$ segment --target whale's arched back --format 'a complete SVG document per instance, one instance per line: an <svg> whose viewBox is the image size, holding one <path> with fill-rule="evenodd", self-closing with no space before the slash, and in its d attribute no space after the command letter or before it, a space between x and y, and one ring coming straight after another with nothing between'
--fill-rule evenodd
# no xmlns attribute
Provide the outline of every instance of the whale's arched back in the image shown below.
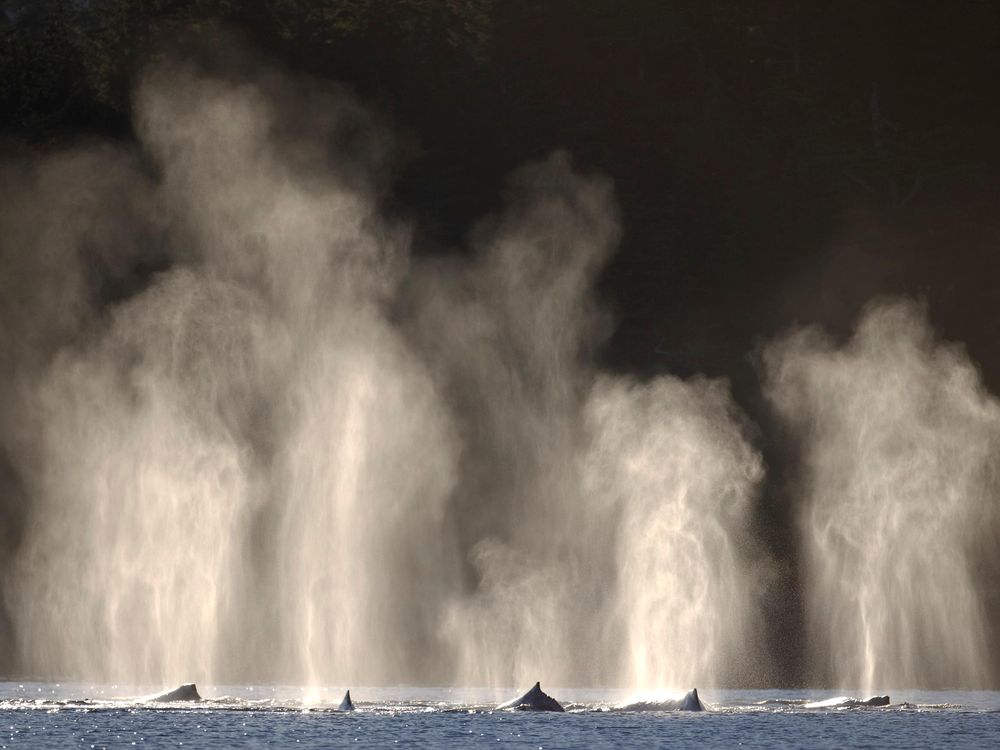
<svg viewBox="0 0 1000 750"><path fill-rule="evenodd" d="M696 687L680 698L675 699L644 701L635 702L619 706L619 710L632 711L705 711L706 707L700 699Z"/></svg>
<svg viewBox="0 0 1000 750"><path fill-rule="evenodd" d="M189 684L184 684L172 690L149 699L156 702L196 701L202 700L195 683Z"/></svg>
<svg viewBox="0 0 1000 750"><path fill-rule="evenodd" d="M537 711L541 711L564 712L564 708L553 698L542 691L540 686L540 682L536 682L532 688L520 697L498 706L497 709L507 709Z"/></svg>

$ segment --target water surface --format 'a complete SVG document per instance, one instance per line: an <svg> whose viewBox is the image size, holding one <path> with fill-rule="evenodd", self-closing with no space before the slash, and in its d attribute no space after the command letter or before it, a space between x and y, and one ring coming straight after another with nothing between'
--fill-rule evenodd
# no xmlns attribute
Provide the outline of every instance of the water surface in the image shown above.
<svg viewBox="0 0 1000 750"><path fill-rule="evenodd" d="M859 708L834 705L817 709L806 704L839 696L833 691L770 690L765 691L701 690L701 696L711 710L704 713L623 711L620 706L636 696L617 690L546 689L568 708L564 715L495 711L491 708L517 691L440 688L351 688L357 709L353 714L336 711L344 688L311 689L275 686L199 686L205 701L189 704L149 704L141 698L157 691L149 687L0 682L0 748L43 747L120 748L135 747L229 748L242 747L477 747L562 748L631 746L683 748L728 747L898 748L940 746L977 748L995 746L1000 742L1000 692L909 691L892 695L892 704L884 708Z"/></svg>

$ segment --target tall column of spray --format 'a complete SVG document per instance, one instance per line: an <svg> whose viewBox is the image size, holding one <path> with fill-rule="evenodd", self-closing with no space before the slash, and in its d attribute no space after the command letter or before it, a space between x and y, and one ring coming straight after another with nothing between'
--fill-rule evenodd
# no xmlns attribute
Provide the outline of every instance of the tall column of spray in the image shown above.
<svg viewBox="0 0 1000 750"><path fill-rule="evenodd" d="M184 396L178 388L158 388L157 381L169 369L187 375L205 350L197 346L179 358L171 348L179 342L167 336L158 352L144 358L143 337L163 337L170 332L148 315L130 322L134 308L99 324L84 263L107 269L110 282L121 276L123 250L158 231L150 186L137 177L135 160L107 146L53 156L18 177L17 191L5 184L4 194L17 196L3 216L3 272L7 301L16 304L4 311L3 326L10 338L3 350L13 358L7 386L16 390L5 416L5 448L16 461L25 500L16 557L1 581L15 630L9 644L21 646L14 668L35 675L144 679L173 672L175 662L193 665L196 672L213 659L218 611L231 570L231 548L215 539L208 527L230 522L245 486L240 473L240 457L213 416L181 423L173 417L204 397L204 388ZM207 299L190 294L185 279L179 279L179 339L190 333L187 308L206 308ZM187 517L191 534L182 548L170 547L172 515ZM177 606L178 595L193 588L202 595L182 613ZM162 298L156 297L148 306L163 311Z"/></svg>
<svg viewBox="0 0 1000 750"><path fill-rule="evenodd" d="M153 194L147 209L172 257L172 266L133 298L109 308L106 325L95 324L44 371L33 395L39 435L22 467L33 498L19 559L4 583L22 649L21 668L36 674L150 682L230 678L284 679L301 682L400 679L430 673L440 593L450 589L451 571L441 509L452 477L450 436L429 379L386 322L381 308L405 267L406 236L378 220L367 174L378 171L380 131L350 99L266 75L254 85L215 81L180 67L151 75L137 93L137 130L161 177L155 187L136 169L122 180ZM366 134L349 143L357 153L336 161L346 131Z"/></svg>
<svg viewBox="0 0 1000 750"><path fill-rule="evenodd" d="M575 173L564 154L514 173L503 212L474 232L472 258L409 260L407 235L378 213L377 191L391 148L376 120L341 93L271 74L212 77L170 64L148 75L135 95L140 157L95 155L102 180L68 180L49 190L85 192L62 238L22 223L32 242L65 251L66 264L44 262L38 275L67 294L33 314L18 310L11 340L37 327L18 387L0 392L26 438L5 443L28 497L15 560L4 567L3 591L18 639L19 669L41 675L150 682L258 679L313 683L439 681L501 685L533 681L660 688L715 682L748 646L754 582L746 536L749 501L762 471L723 383L657 378L645 383L599 375L590 355L609 328L594 299L594 285L619 236L611 184ZM86 293L88 275L143 264L148 243L162 272L140 274L116 294Z"/></svg>
<svg viewBox="0 0 1000 750"><path fill-rule="evenodd" d="M32 489L38 493L16 579L14 613L33 673L143 682L203 678L212 672L222 639L228 603L240 581L241 546L252 498L251 476L240 447L228 435L224 421L214 410L217 389L239 388L227 372L241 364L230 347L244 329L234 316L254 314L253 306L227 288L201 284L181 273L142 300L120 308L103 340L82 354L63 353L48 374L35 402L44 420L39 479ZM201 328L207 314L212 328Z"/></svg>
<svg viewBox="0 0 1000 750"><path fill-rule="evenodd" d="M522 168L509 179L504 213L481 224L473 234L474 257L471 263L428 266L419 281L419 335L450 398L463 443L456 508L457 525L466 554L467 587L451 606L449 633L457 649L457 680L470 684L510 686L541 678L549 682L584 681L576 649L590 649L590 665L609 662L608 648L593 650L589 631L600 626L598 572L606 566L599 544L588 547L585 538L599 529L601 520L582 503L578 461L585 442L579 411L589 376L581 351L582 342L599 334L601 321L589 297L594 277L612 251L619 232L609 182L576 174L562 152L544 162Z"/></svg>
<svg viewBox="0 0 1000 750"><path fill-rule="evenodd" d="M641 689L663 689L747 679L759 666L752 655L760 644L756 606L768 580L768 570L748 536L749 513L764 471L760 457L745 439L744 420L735 407L724 382L696 379L689 382L662 376L644 384L605 377L596 382L586 407L587 423L594 438L584 464L588 502L617 518L612 546L616 591L609 630L624 646L619 682Z"/></svg>
<svg viewBox="0 0 1000 750"><path fill-rule="evenodd" d="M457 524L468 562L466 589L451 609L449 632L458 648L459 681L509 686L539 679L560 684L621 684L646 688L669 688L717 680L725 659L745 651L754 590L745 541L749 503L761 474L760 459L747 444L724 384L659 378L644 386L614 377L599 378L588 354L606 323L594 301L593 286L618 234L608 182L575 174L562 153L521 170L511 179L506 211L475 233L476 257L471 266L435 264L420 281L422 313L419 333L455 410L465 452L459 466Z"/></svg>
<svg viewBox="0 0 1000 750"><path fill-rule="evenodd" d="M453 478L451 437L431 381L388 323L383 312L405 267L406 235L385 226L376 214L366 164L359 176L317 171L312 165L329 163L328 140L351 128L361 128L371 140L383 137L367 114L342 97L334 101L297 96L289 102L286 82L284 109L252 90L220 91L212 84L198 83L194 96L177 97L178 74L172 73L168 95L150 101L152 141L169 154L168 186L177 193L198 197L189 207L199 232L213 238L211 261L220 268L242 270L248 248L227 240L232 227L253 240L257 278L280 334L258 358L276 360L282 380L267 397L275 440L269 464L270 517L274 542L263 579L265 590L274 592L274 615L282 640L281 668L294 678L315 682L382 682L435 673L433 655L437 610L454 577L442 510ZM214 189L221 173L225 189Z"/></svg>
<svg viewBox="0 0 1000 750"><path fill-rule="evenodd" d="M852 688L872 689L985 685L989 671L980 596L975 584L973 555L979 533L995 521L1000 463L1000 404L983 388L977 371L961 347L937 341L919 305L902 301L872 305L863 315L852 338L840 347L816 329L796 331L765 349L767 391L792 440L799 441L802 460L800 515L811 648L817 679Z"/></svg>

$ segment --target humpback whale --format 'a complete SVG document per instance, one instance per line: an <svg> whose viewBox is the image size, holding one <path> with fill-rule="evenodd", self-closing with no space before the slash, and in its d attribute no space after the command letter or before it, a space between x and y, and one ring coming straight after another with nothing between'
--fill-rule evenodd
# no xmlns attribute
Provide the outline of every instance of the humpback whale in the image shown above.
<svg viewBox="0 0 1000 750"><path fill-rule="evenodd" d="M203 700L202 699L194 683L184 684L172 690L154 697L148 700L158 702L197 701Z"/></svg>
<svg viewBox="0 0 1000 750"><path fill-rule="evenodd" d="M859 702L859 705L870 706L888 706L890 703L890 697L886 695L884 696L874 696L864 701Z"/></svg>
<svg viewBox="0 0 1000 750"><path fill-rule="evenodd" d="M338 710L343 711L352 711L356 709L351 699L350 690L347 690L343 699L339 705Z"/></svg>
<svg viewBox="0 0 1000 750"><path fill-rule="evenodd" d="M696 687L681 698L658 701L642 701L620 706L620 710L627 711L702 711L707 710L698 695Z"/></svg>
<svg viewBox="0 0 1000 750"><path fill-rule="evenodd" d="M890 697L887 695L883 696L874 696L866 700L847 697L837 697L825 700L805 703L803 707L809 709L822 708L844 708L867 707L877 707L888 706L890 703Z"/></svg>
<svg viewBox="0 0 1000 750"><path fill-rule="evenodd" d="M497 709L506 709L536 711L565 712L563 707L553 698L542 691L540 687L540 682L536 682L532 688L521 696L498 706Z"/></svg>

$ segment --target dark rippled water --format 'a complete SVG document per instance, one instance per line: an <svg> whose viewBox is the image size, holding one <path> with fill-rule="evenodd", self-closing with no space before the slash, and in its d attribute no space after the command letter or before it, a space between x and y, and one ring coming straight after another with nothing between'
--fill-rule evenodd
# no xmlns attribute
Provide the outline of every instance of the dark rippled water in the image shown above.
<svg viewBox="0 0 1000 750"><path fill-rule="evenodd" d="M814 707L810 702L834 698L836 693L815 691L700 691L711 712L627 712L615 708L633 698L622 691L547 690L567 706L565 715L492 711L491 706L518 691L401 688L393 689L351 689L358 711L348 714L335 711L343 689L306 690L280 687L199 688L207 700L191 705L155 705L136 698L155 690L107 686L0 683L0 745L6 748L41 747L121 748L141 747L226 748L249 747L371 747L404 746L428 748L475 747L564 748L633 746L683 748L725 747L898 748L903 747L1000 748L1000 692L909 692L892 695L892 705L886 708Z"/></svg>

